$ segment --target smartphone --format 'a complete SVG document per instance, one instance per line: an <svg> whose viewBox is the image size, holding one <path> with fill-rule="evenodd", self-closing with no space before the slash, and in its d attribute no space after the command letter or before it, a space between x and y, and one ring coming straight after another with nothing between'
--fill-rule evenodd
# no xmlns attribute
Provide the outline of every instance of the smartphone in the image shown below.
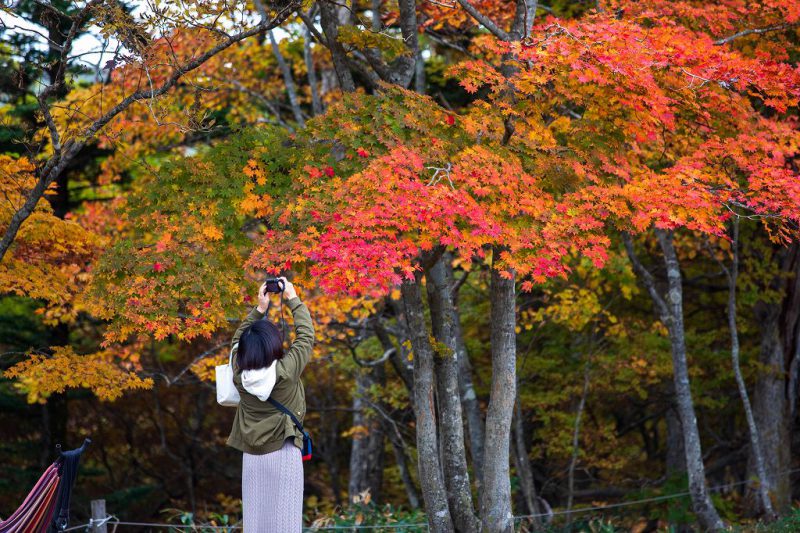
<svg viewBox="0 0 800 533"><path fill-rule="evenodd" d="M266 287L265 291L269 293L279 293L283 292L284 288L284 281L278 278L266 278L265 283L266 283Z"/></svg>

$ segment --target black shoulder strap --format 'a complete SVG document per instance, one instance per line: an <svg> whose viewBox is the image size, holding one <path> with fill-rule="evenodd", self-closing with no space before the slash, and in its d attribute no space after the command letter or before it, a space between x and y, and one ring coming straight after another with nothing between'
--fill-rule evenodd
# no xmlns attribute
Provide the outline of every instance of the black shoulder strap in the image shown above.
<svg viewBox="0 0 800 533"><path fill-rule="evenodd" d="M279 410L286 414L291 418L295 425L299 428L301 432L305 432L302 425L292 412L279 402L270 397L267 401Z"/></svg>

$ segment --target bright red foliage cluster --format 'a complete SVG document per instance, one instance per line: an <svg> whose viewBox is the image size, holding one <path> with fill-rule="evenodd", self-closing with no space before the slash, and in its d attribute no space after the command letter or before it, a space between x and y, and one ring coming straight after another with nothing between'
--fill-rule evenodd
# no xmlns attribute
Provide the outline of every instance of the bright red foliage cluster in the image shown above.
<svg viewBox="0 0 800 533"><path fill-rule="evenodd" d="M379 296L418 270L421 253L442 245L457 251L466 263L485 257L488 246L503 245L507 251L495 260L495 266L539 281L567 272L561 258L576 250L603 264L607 242L602 222L586 210L583 202L572 203L569 195L561 198L544 190L539 179L527 172L517 156L499 146L458 145L451 139L428 139L428 148L400 144L389 147L385 154L371 159L363 169L342 178L325 167L307 166L305 178L299 178L299 196L285 205L277 218L279 225L293 225L293 230L272 228L250 258L249 266L275 270L305 264L325 291ZM441 123L455 129L451 114L443 114ZM406 92L405 98L428 100ZM464 133L454 130L454 138ZM427 119L439 121L436 115Z"/></svg>

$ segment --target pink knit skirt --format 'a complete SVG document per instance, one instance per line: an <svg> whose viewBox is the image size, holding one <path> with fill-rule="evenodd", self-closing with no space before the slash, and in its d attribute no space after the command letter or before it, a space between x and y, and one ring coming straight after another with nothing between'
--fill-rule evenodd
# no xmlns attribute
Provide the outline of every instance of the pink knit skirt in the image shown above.
<svg viewBox="0 0 800 533"><path fill-rule="evenodd" d="M301 450L294 445L291 439L287 439L281 449L264 455L243 454L242 496L244 533L300 533L302 528L303 490L304 486Z"/></svg>

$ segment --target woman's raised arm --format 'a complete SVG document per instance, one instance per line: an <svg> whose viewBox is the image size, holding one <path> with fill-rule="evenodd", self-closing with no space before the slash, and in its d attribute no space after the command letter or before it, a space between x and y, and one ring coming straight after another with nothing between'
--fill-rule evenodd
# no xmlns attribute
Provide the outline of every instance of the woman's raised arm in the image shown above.
<svg viewBox="0 0 800 533"><path fill-rule="evenodd" d="M258 296L259 304L251 310L245 319L240 324L234 334L231 342L233 353L234 369L236 362L235 357L238 351L238 342L244 330L255 322L264 318L269 302L269 297L266 291L266 283L263 283L259 289Z"/></svg>
<svg viewBox="0 0 800 533"><path fill-rule="evenodd" d="M278 363L278 377L294 381L298 379L309 360L315 341L315 332L309 309L297 296L293 286L285 278L281 278L285 282L284 297L288 298L286 302L293 315L295 331L295 339L288 351Z"/></svg>

